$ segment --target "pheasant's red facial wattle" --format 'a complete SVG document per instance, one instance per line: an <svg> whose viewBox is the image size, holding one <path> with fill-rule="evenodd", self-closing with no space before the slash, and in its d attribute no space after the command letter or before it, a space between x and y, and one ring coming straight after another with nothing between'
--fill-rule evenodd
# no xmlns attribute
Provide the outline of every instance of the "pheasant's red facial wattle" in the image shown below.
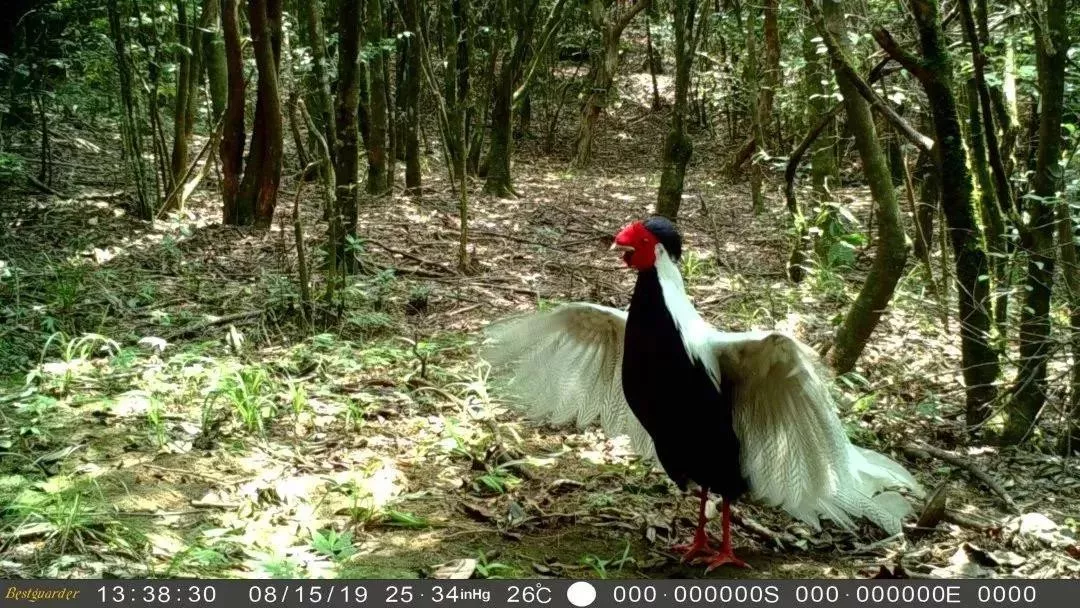
<svg viewBox="0 0 1080 608"><path fill-rule="evenodd" d="M623 251L623 259L627 266L639 270L643 270L653 267L656 261L656 254L655 249L658 239L646 228L641 221L632 223L621 230L615 238L612 248Z"/></svg>

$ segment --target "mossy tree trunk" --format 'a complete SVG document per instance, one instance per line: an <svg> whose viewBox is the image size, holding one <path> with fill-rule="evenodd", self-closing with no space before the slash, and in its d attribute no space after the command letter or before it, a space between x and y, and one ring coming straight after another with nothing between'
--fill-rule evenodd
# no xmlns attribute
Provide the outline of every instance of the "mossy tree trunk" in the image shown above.
<svg viewBox="0 0 1080 608"><path fill-rule="evenodd" d="M664 143L661 171L662 170L656 209L658 214L667 217L673 221L677 219L684 189L685 173L693 151L693 144L686 132L686 120L690 77L697 46L706 31L709 11L712 5L707 1L702 4L702 14L698 15L698 0L675 0L674 15L676 73L675 78L675 95L670 128Z"/></svg>
<svg viewBox="0 0 1080 608"><path fill-rule="evenodd" d="M1040 106L1038 145L1031 193L1028 197L1027 210L1030 220L1022 232L1022 243L1028 255L1025 305L1021 316L1020 335L1020 366L1013 389L1013 395L1006 409L1006 422L1002 440L1010 444L1020 443L1028 434L1046 400L1047 362L1051 349L1050 334L1051 325L1050 306L1054 278L1056 255L1054 240L1055 207L1062 179L1061 156L1061 128L1064 109L1065 70L1069 45L1067 26L1067 0L1048 0L1036 24L1035 36Z"/></svg>
<svg viewBox="0 0 1080 608"><path fill-rule="evenodd" d="M850 77L847 43L848 32L843 7L839 2L825 0L821 10L810 0L805 0L829 51L835 77L843 97L848 126L854 138L879 219L878 237L873 265L861 289L838 330L830 356L832 366L841 374L852 370L891 299L904 268L906 253L904 234L900 219L900 212L887 161L880 144L869 104L857 90Z"/></svg>
<svg viewBox="0 0 1080 608"><path fill-rule="evenodd" d="M993 102L985 76L987 60L983 50L988 32L977 32L976 21L971 5L971 0L960 0L958 6L963 25L964 37L970 48L973 61L973 74L968 87L972 164L977 176L980 190L980 202L994 282L994 319L1000 336L1005 336L1009 301L1008 235L1005 217L1013 208L1010 184L1003 159L994 122ZM985 25L985 14L980 14L981 23ZM980 9L985 12L985 0Z"/></svg>
<svg viewBox="0 0 1080 608"><path fill-rule="evenodd" d="M995 324L999 336L1005 336L1008 304L1008 260L1007 242L1004 221L994 193L995 187L992 181L986 157L986 145L983 127L983 115L976 101L978 96L976 80L972 77L967 84L969 123L970 163L975 175L979 193L978 202L981 217L985 231L987 248L990 257L989 262L994 280L993 287L994 291L993 304Z"/></svg>
<svg viewBox="0 0 1080 608"><path fill-rule="evenodd" d="M989 267L987 256L982 247L966 153L963 146L963 137L954 90L951 58L942 29L937 0L912 0L910 6L917 25L922 58L915 57L900 47L885 30L879 28L873 33L880 45L896 60L919 80L928 98L936 136L934 149L939 169L943 209L952 245L957 280L963 373L966 386L966 423L970 431L976 430L989 415L989 404L995 397L999 363L997 354L990 344L991 329Z"/></svg>

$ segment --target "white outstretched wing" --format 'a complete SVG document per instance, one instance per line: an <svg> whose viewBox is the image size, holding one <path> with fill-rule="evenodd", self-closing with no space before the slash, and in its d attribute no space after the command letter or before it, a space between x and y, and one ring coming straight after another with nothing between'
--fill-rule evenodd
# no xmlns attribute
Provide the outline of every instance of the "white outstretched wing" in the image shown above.
<svg viewBox="0 0 1080 608"><path fill-rule="evenodd" d="M653 458L655 454L652 440L629 408L622 391L621 370L627 312L616 309L587 303L570 303L557 308L494 324L485 330L490 340L482 355L495 367L507 369L512 388L529 418L558 425L575 422L580 429L598 420L608 437L627 435L635 452L644 458Z"/></svg>
<svg viewBox="0 0 1080 608"><path fill-rule="evenodd" d="M781 507L791 515L816 527L820 517L827 517L847 528L853 527L853 519L864 516L890 533L900 532L902 519L910 513L910 507L893 489L903 487L921 496L922 488L902 466L887 457L851 444L837 415L826 376L811 348L779 332L724 333L715 331L700 339L714 355L714 373L735 379L735 423L741 446L742 469L756 501Z"/></svg>

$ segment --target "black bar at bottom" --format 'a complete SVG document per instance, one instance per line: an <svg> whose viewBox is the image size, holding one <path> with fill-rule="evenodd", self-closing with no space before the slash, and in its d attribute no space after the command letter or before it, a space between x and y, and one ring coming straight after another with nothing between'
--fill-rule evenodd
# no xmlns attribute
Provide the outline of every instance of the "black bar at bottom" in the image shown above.
<svg viewBox="0 0 1080 608"><path fill-rule="evenodd" d="M3 580L0 606L91 608L150 607L203 608L260 608L274 606L283 608L422 607L449 606L465 608L476 606L612 608L653 606L662 607L738 606L742 607L803 606L818 608L954 606L958 608L1008 608L1013 607L1074 608L1080 605L1080 580L773 580L755 581L694 580L579 581L563 580L415 580L409 581L363 580Z"/></svg>

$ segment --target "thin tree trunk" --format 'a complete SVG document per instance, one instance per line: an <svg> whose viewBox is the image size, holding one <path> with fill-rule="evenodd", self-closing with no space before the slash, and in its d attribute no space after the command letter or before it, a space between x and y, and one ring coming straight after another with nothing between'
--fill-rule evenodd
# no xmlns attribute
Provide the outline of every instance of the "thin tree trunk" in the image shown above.
<svg viewBox="0 0 1080 608"><path fill-rule="evenodd" d="M779 0L765 0L764 6L763 35L764 50L763 61L763 69L761 73L761 89L758 99L760 107L758 112L761 134L764 138L764 143L758 147L765 150L779 142L779 128L773 122L775 94L778 88L781 71L780 63L781 55L781 50L778 21L779 5Z"/></svg>
<svg viewBox="0 0 1080 608"><path fill-rule="evenodd" d="M475 128L469 140L470 142L467 158L467 171L472 175L481 176L481 160L483 145L489 124L491 103L484 100L480 117L479 128ZM490 43L488 49L488 61L484 72L478 97L482 100L493 99L498 73L498 48L497 43L498 37L494 35L489 35Z"/></svg>
<svg viewBox="0 0 1080 608"><path fill-rule="evenodd" d="M245 141L245 86L238 17L238 0L223 0L222 9L223 45L227 70L227 102L220 146L220 156L222 163L223 223L231 225L237 225L243 223L239 206L240 185Z"/></svg>
<svg viewBox="0 0 1080 608"><path fill-rule="evenodd" d="M510 169L512 134L512 108L515 83L522 73L528 47L531 42L536 22L536 13L540 0L529 0L526 5L511 7L508 22L514 33L512 49L504 60L499 70L493 90L491 139L487 157L488 170L484 188L485 192L499 196L515 195L512 184Z"/></svg>
<svg viewBox="0 0 1080 608"><path fill-rule="evenodd" d="M834 74L841 92L847 116L847 123L852 131L879 219L878 239L873 265L860 291L838 330L831 356L831 365L841 374L852 370L891 299L898 281L903 272L906 255L904 236L899 210L887 163L879 142L869 104L858 92L842 62L846 53L848 33L843 8L839 2L823 2L823 15L812 0L806 0L806 4L812 15L833 59Z"/></svg>
<svg viewBox="0 0 1080 608"><path fill-rule="evenodd" d="M328 144L302 100L298 104L301 113L316 144L313 146L320 157L322 163L329 168L320 174L324 187L320 189L323 201L324 214L328 219L327 239L329 243L339 242L342 231L339 214L333 212L336 205L334 197L336 178ZM326 248L327 254L326 264L327 274L325 300L331 304L335 303L335 297L343 283L343 278L337 258L337 248L331 246Z"/></svg>
<svg viewBox="0 0 1080 608"><path fill-rule="evenodd" d="M420 23L420 0L404 0L403 28L412 34L404 42L404 57L399 59L404 66L401 95L402 95L404 152L406 165L405 178L406 192L411 193L419 193L422 185L419 110L419 101L421 84L420 45L417 39Z"/></svg>
<svg viewBox="0 0 1080 608"><path fill-rule="evenodd" d="M807 94L807 120L812 125L830 112L832 103L828 96L830 91L826 86L828 75L825 69L824 57L817 52L818 43L814 41L813 28L807 27L804 33L804 58L807 64L804 83ZM836 138L831 134L835 120L830 119L824 127L821 135L817 137L811 156L811 177L814 191L819 198L826 194L830 181L835 182L839 176L835 155Z"/></svg>
<svg viewBox="0 0 1080 608"><path fill-rule="evenodd" d="M985 75L987 61L982 47L988 35L985 29L985 0L980 0L980 33L976 33L976 20L971 7L971 0L960 0L958 6L964 30L964 36L970 47L973 60L973 77L969 84L969 108L973 164L979 181L980 199L994 279L994 316L999 336L1006 337L1010 283L1006 215L1013 210L1012 191L994 123L993 104Z"/></svg>
<svg viewBox="0 0 1080 608"><path fill-rule="evenodd" d="M657 76L658 68L658 64L661 60L659 56L654 49L651 33L650 20L647 15L645 20L647 51L646 61L651 80L652 90L652 110L657 111L661 109L662 105L661 99L659 94Z"/></svg>
<svg viewBox="0 0 1080 608"><path fill-rule="evenodd" d="M458 86L460 78L460 67L458 57L461 50L463 39L469 37L467 25L462 15L462 0L452 0L441 12L444 39L443 43L446 66L443 73L443 96L449 112L446 143L453 180L458 182L461 176L457 174L459 160L463 160L466 146L463 115L465 110L465 100L459 96Z"/></svg>
<svg viewBox="0 0 1080 608"><path fill-rule="evenodd" d="M390 73L390 61L384 57L383 66L383 76L385 99L385 104L387 111L387 134L386 163L386 191L392 194L396 178L396 170L400 141L398 137L396 105L396 98L398 91L392 91ZM388 38L392 33L392 29L388 29L387 34Z"/></svg>
<svg viewBox="0 0 1080 608"><path fill-rule="evenodd" d="M1057 204L1058 238L1060 243L1062 274L1066 290L1066 301L1070 310L1069 325L1069 341L1071 346L1072 358L1066 432L1062 436L1059 447L1062 454L1069 455L1080 451L1080 257L1076 243L1077 234L1072 219L1070 206L1066 200L1059 200Z"/></svg>
<svg viewBox="0 0 1080 608"><path fill-rule="evenodd" d="M122 26L123 21L119 9L117 0L108 0L107 7L111 36L114 46L120 85L121 109L121 132L125 156L136 191L136 210L139 217L145 220L152 220L155 214L154 202L149 190L147 169L143 156L143 135L139 127L137 94L132 73L131 59L128 53L128 47Z"/></svg>
<svg viewBox="0 0 1080 608"><path fill-rule="evenodd" d="M369 135L365 140L368 165L367 192L374 195L382 195L388 193L387 178L387 133L389 129L385 72L385 57L381 49L373 49L368 59L368 74L369 78L368 99L369 118L370 122ZM383 12L381 0L367 0L366 17L366 33L369 41L374 44L383 39Z"/></svg>
<svg viewBox="0 0 1080 608"><path fill-rule="evenodd" d="M702 15L698 15L698 0L675 0L674 14L675 24L675 57L676 61L675 92L671 126L664 142L661 179L658 191L657 213L675 221L679 212L684 186L686 169L692 156L693 145L686 133L686 119L690 76L697 45L704 36L711 4L707 1L702 4ZM699 18L698 26L695 30L695 20Z"/></svg>
<svg viewBox="0 0 1080 608"><path fill-rule="evenodd" d="M983 130L987 156L992 173L994 192L997 202L997 209L992 211L999 218L1013 208L1011 188L1000 148L994 123L993 105L985 74L987 60L982 47L989 34L984 31L981 37L976 32L976 25L971 6L971 0L959 0L958 6L963 24L965 37L970 47L973 60L973 76L976 95L968 102L972 105L978 103L982 117L981 125ZM985 27L985 0L979 0L981 12L981 29ZM1004 230L1003 220L993 228Z"/></svg>
<svg viewBox="0 0 1080 608"><path fill-rule="evenodd" d="M608 10L601 0L589 0L586 8L594 28L599 31L602 41L602 56L594 65L593 71L587 79L592 84L582 109L576 144L576 154L572 165L581 168L588 166L591 161L592 144L595 136L595 128L599 117L608 103L619 63L619 44L623 32L635 16L650 5L651 0L638 0L620 16L616 18L608 15Z"/></svg>
<svg viewBox="0 0 1080 608"><path fill-rule="evenodd" d="M176 93L174 101L173 126L173 143L170 167L170 175L174 184L179 181L186 170L188 163L188 145L187 132L188 110L188 97L191 78L192 60L189 52L190 46L189 33L191 29L187 17L186 0L176 0L177 16L176 28L179 45L179 67L177 71Z"/></svg>
<svg viewBox="0 0 1080 608"><path fill-rule="evenodd" d="M296 150L297 157L298 169L301 173L301 180L309 179L311 176L307 169L312 168L312 162L305 147L303 135L301 131L297 114L297 105L300 100L298 91L295 88L289 91L287 100L285 106L285 111Z"/></svg>
<svg viewBox="0 0 1080 608"><path fill-rule="evenodd" d="M151 129L149 134L151 139L153 155L157 170L154 174L155 195L153 200L161 200L163 192L172 191L171 172L168 164L169 154L165 139L163 122L159 110L161 70L161 45L158 38L157 12L155 9L147 17L150 27L141 27L135 31L143 31L140 41L147 58L148 70L147 82L142 85L149 90L149 99L147 107ZM137 0L132 0L133 16L136 23L144 24Z"/></svg>
<svg viewBox="0 0 1080 608"><path fill-rule="evenodd" d="M1004 221L994 195L995 187L992 181L986 158L986 146L984 138L983 121L984 117L977 103L977 85L973 77L967 84L968 94L970 161L979 189L979 207L985 232L990 265L994 281L992 286L994 293L993 300L994 318L998 336L1005 336L1008 307L1008 263L1007 238Z"/></svg>
<svg viewBox="0 0 1080 608"><path fill-rule="evenodd" d="M1047 360L1051 351L1050 332L1051 327L1050 308L1056 257L1054 242L1054 210L1062 178L1061 157L1061 128L1064 109L1064 86L1069 40L1067 26L1067 0L1046 0L1045 14L1040 15L1035 34L1040 106L1040 113L1036 167L1032 181L1032 196L1028 197L1028 213L1031 219L1022 232L1022 243L1028 255L1028 261L1025 305L1021 315L1020 336L1020 364L1012 397L1006 409L1006 422L1002 438L1006 444L1018 444L1026 438L1046 400Z"/></svg>
<svg viewBox="0 0 1080 608"><path fill-rule="evenodd" d="M914 252L919 259L929 259L933 246L934 218L940 203L940 182L936 165L933 159L924 152L920 152L916 160L916 171L919 176L919 199L915 216L915 220L919 227L914 244ZM943 283L944 288L948 286Z"/></svg>
<svg viewBox="0 0 1080 608"><path fill-rule="evenodd" d="M320 0L299 0L310 37L310 46L312 54L312 70L315 77L314 112L316 120L321 132L325 134L332 159L334 159L337 151L337 128L334 121L334 107L331 93L325 31Z"/></svg>
<svg viewBox="0 0 1080 608"><path fill-rule="evenodd" d="M908 159L905 156L902 160L902 168L904 175L904 182L905 192L912 220L914 236L913 241L917 241L926 242L926 235L922 234L922 226L918 221L918 205L916 197L915 187ZM936 292L937 290L933 275L932 262L927 254L919 258L922 263L927 276L927 279L932 291ZM928 254L928 250L923 249L923 253Z"/></svg>
<svg viewBox="0 0 1080 608"><path fill-rule="evenodd" d="M189 141L194 133L205 67L201 35L200 35L203 19L201 12L196 15L192 15L189 21L190 26L187 38L187 45L190 50L191 57L190 62L188 92L187 97L188 103L186 113L185 134ZM193 5L197 4L192 0L179 0L183 1L193 1Z"/></svg>
<svg viewBox="0 0 1080 608"><path fill-rule="evenodd" d="M758 45L756 34L756 20L751 17L745 21L746 45L747 60L745 70L748 95L748 103L751 115L751 136L753 149L765 149L765 122L767 118L765 110L767 84L763 75L764 69L759 63ZM751 208L756 215L765 209L763 187L764 173L759 159L755 158L751 160L750 174ZM742 24L741 7L737 2L736 7L737 20Z"/></svg>
<svg viewBox="0 0 1080 608"><path fill-rule="evenodd" d="M335 155L336 195L336 213L341 217L340 222L343 232L338 242L332 244L338 251L337 258L348 272L355 270L355 256L346 255L346 238L357 235L358 207L358 170L359 138L358 115L360 74L359 69L360 21L361 17L360 4L363 0L339 0L339 25L338 74L335 123L338 129L337 145L338 149Z"/></svg>

